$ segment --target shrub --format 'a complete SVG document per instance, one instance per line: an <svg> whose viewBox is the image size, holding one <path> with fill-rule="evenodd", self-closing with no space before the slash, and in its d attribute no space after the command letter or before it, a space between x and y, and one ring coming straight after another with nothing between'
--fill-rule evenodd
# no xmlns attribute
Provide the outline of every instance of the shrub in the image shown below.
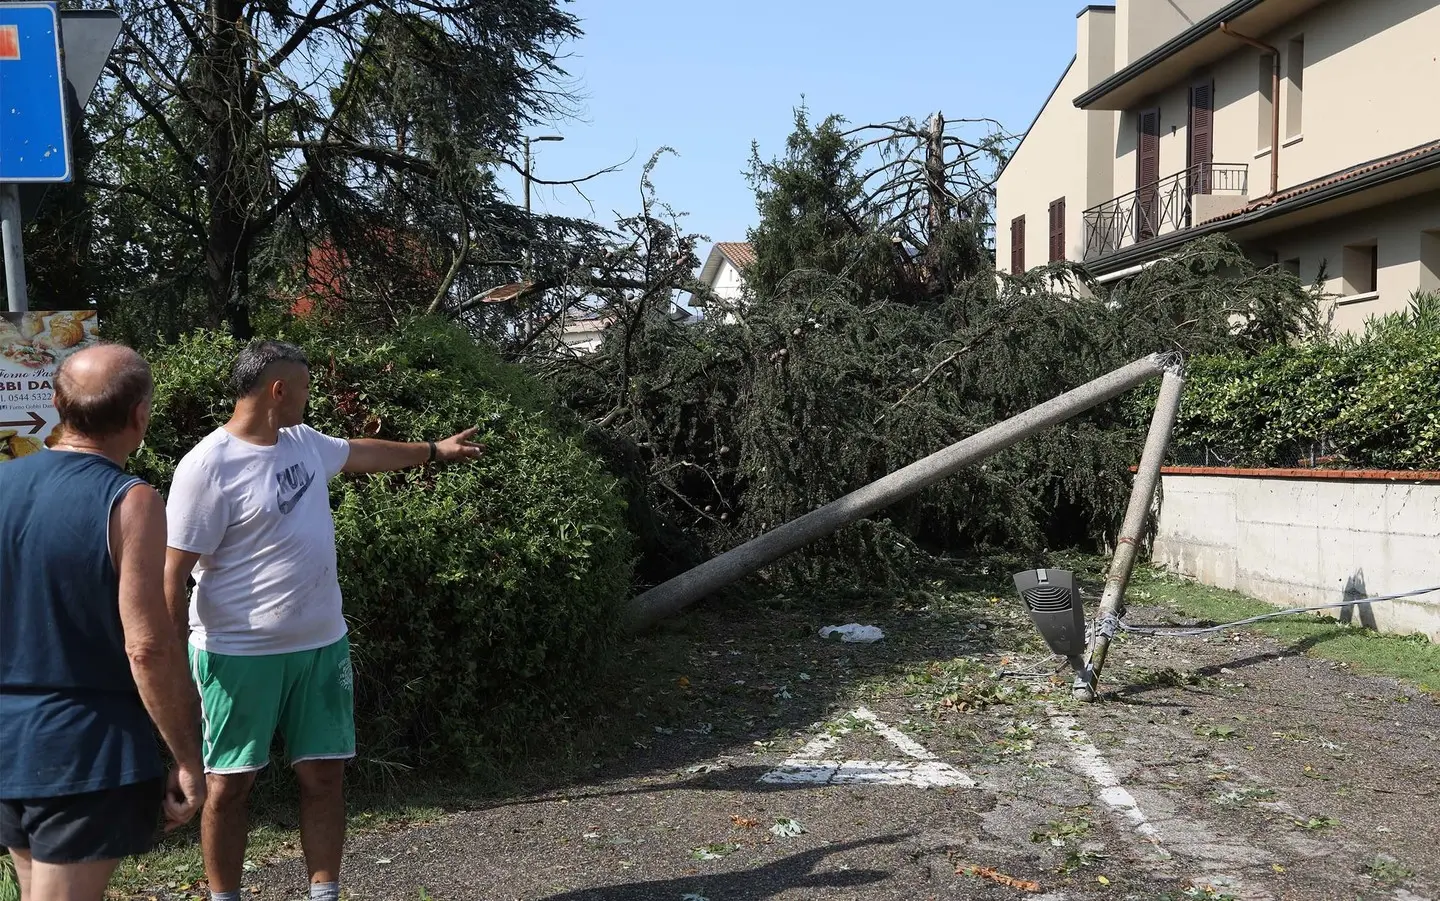
<svg viewBox="0 0 1440 901"><path fill-rule="evenodd" d="M609 646L631 575L630 542L615 481L583 446L574 424L558 417L546 388L448 326L419 320L384 338L291 333L310 355L313 381L310 423L329 434L409 440L442 437L475 423L488 452L473 464L372 476L344 476L331 484L340 571L355 658L357 719L362 759L406 763L489 764L525 751L527 741L575 711L602 652ZM199 332L153 351L156 391L150 436L139 457L142 474L164 489L180 456L229 415L224 380L237 347L228 337Z"/></svg>
<svg viewBox="0 0 1440 901"><path fill-rule="evenodd" d="M1435 404L1440 388L1440 299L1419 295L1408 312L1373 320L1362 335L1276 347L1253 357L1227 356L1201 357L1193 361L1174 442L1183 460L1203 458L1245 466L1293 466L1313 455L1333 465L1393 469L1440 469L1440 412Z"/></svg>

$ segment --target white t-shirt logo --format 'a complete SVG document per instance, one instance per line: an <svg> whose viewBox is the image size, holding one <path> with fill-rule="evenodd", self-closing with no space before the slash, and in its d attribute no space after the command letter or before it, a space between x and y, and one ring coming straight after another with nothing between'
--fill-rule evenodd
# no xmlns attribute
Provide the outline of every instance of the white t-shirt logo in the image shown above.
<svg viewBox="0 0 1440 901"><path fill-rule="evenodd" d="M282 514L287 515L292 512L314 480L314 475L302 464L294 465L277 474L277 499L279 510Z"/></svg>

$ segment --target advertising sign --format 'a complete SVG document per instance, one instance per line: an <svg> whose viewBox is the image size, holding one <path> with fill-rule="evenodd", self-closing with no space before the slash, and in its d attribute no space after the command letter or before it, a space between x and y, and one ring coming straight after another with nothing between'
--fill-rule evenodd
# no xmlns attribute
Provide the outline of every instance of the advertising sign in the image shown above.
<svg viewBox="0 0 1440 901"><path fill-rule="evenodd" d="M36 452L53 443L59 437L54 431L58 418L53 405L55 373L60 363L71 354L97 342L98 320L93 310L76 311L34 311L22 313L0 313L0 463Z"/></svg>

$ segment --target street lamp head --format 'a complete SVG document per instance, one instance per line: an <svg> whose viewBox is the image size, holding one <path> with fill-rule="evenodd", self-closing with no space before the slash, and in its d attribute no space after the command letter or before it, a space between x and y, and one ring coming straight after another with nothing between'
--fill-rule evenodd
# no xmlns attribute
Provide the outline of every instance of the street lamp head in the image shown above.
<svg viewBox="0 0 1440 901"><path fill-rule="evenodd" d="M528 138L527 140L534 142L550 141L555 142L566 140L563 136L555 135L544 135Z"/></svg>

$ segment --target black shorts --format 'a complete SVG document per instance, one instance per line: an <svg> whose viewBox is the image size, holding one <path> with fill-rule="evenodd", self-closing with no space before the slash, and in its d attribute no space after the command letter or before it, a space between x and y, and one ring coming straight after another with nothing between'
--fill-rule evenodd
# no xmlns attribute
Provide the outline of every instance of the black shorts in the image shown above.
<svg viewBox="0 0 1440 901"><path fill-rule="evenodd" d="M13 849L28 850L35 861L53 864L76 863L119 858L146 853L153 847L160 831L160 817L164 791L164 780L159 778L111 789L39 799L0 800L0 845Z"/></svg>

